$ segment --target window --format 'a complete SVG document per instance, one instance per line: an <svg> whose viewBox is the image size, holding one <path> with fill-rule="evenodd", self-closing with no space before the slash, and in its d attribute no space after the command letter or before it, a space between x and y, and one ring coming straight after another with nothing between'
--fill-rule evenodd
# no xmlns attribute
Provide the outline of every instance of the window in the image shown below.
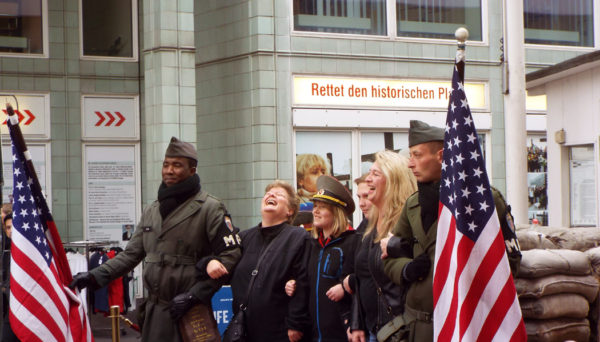
<svg viewBox="0 0 600 342"><path fill-rule="evenodd" d="M318 189L316 187L316 179L321 175L330 175L334 177L348 188L351 193L352 186L352 137L350 132L296 132L296 183L298 194L301 200L299 213L294 223L296 225L302 226L306 229L311 229L312 225L312 212L313 204L311 199Z"/></svg>
<svg viewBox="0 0 600 342"><path fill-rule="evenodd" d="M469 40L482 41L481 4L481 0L452 0L446 1L424 0L396 0L397 28L397 35L405 37L455 39L454 34L455 30L460 27L466 27L469 31Z"/></svg>
<svg viewBox="0 0 600 342"><path fill-rule="evenodd" d="M524 14L525 42L533 44L560 45L590 47L594 47L593 20L593 7L592 0L567 1L561 0L524 0Z"/></svg>
<svg viewBox="0 0 600 342"><path fill-rule="evenodd" d="M386 0L294 0L293 6L294 18L294 29L300 31L310 31L336 33L367 34L368 35L387 35L386 22Z"/></svg>
<svg viewBox="0 0 600 342"><path fill-rule="evenodd" d="M375 159L375 153L384 150L392 150L400 153L408 157L409 156L408 143L408 133L378 132L366 132L361 134L360 157L360 169L361 175L356 175L356 178L368 172Z"/></svg>
<svg viewBox="0 0 600 342"><path fill-rule="evenodd" d="M527 152L527 161L528 201L528 213L529 223L536 219L539 225L548 226L548 215L547 206L548 202L547 191L547 142L545 136L537 135L530 135L528 137Z"/></svg>
<svg viewBox="0 0 600 342"><path fill-rule="evenodd" d="M133 19L133 5L132 1L115 0L105 0L101 1L93 0L82 0L81 7L82 12L83 46L83 55L88 56L111 57L134 57L134 50Z"/></svg>
<svg viewBox="0 0 600 342"><path fill-rule="evenodd" d="M585 146L574 146L570 148L570 158L569 162L570 174L570 192L571 222L571 226L596 226L596 219L597 215L595 169L594 164L594 148L592 144Z"/></svg>
<svg viewBox="0 0 600 342"><path fill-rule="evenodd" d="M431 0L294 0L293 12L294 16L294 30L301 31L374 35L388 35L395 30L398 37L431 38L455 40L454 33L458 27L467 27L470 33L470 40L482 41L482 7L481 0L449 0L445 1ZM396 27L388 26L387 17L388 11L397 15ZM394 25L391 15L389 25ZM386 3L392 7L388 10Z"/></svg>
<svg viewBox="0 0 600 342"><path fill-rule="evenodd" d="M0 52L16 53L43 54L43 29L42 0L0 0Z"/></svg>

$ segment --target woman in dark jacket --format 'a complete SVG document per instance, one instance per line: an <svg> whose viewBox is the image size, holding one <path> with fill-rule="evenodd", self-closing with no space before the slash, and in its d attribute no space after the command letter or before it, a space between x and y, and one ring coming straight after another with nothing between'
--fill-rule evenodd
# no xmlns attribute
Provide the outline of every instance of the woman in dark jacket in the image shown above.
<svg viewBox="0 0 600 342"><path fill-rule="evenodd" d="M247 308L245 312L247 341L299 341L310 324L307 305L307 276L304 261L308 234L304 229L290 225L298 211L299 200L292 186L284 181L276 181L266 186L266 192L261 203L261 223L257 226L240 233L242 250L242 256L232 275L231 281L234 313L238 312L241 304L247 299ZM285 284L288 279L296 279L296 296L288 297L285 292ZM270 242L274 242L269 247L259 266L258 272L254 273L260 255ZM253 273L256 278L250 292L248 289Z"/></svg>
<svg viewBox="0 0 600 342"><path fill-rule="evenodd" d="M370 188L368 198L373 205L368 215L369 225L355 258L355 274L346 282L354 293L352 312L352 333L353 341L359 342L370 341L377 341L377 334L384 326L403 313L405 289L396 285L385 275L381 258L380 240L387 236L397 221L407 198L416 191L416 182L414 176L408 167L408 158L390 151L381 151L376 153L375 160L365 180Z"/></svg>
<svg viewBox="0 0 600 342"><path fill-rule="evenodd" d="M354 272L354 254L362 238L355 230L348 230L348 217L352 214L355 208L351 194L341 183L331 176L320 176L317 180L317 192L313 197L313 225L311 247L307 264L309 282L310 286L309 305L312 322L312 341L318 341L345 342L349 340L348 330L350 322L352 299L351 295L344 290L342 280L348 275Z"/></svg>

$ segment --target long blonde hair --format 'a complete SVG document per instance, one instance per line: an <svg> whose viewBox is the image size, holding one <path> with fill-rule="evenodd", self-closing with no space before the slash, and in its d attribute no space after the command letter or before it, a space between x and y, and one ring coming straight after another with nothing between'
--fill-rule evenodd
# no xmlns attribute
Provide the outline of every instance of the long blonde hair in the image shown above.
<svg viewBox="0 0 600 342"><path fill-rule="evenodd" d="M365 235L366 237L377 225L381 229L378 231L374 241L378 241L387 236L397 222L399 218L407 198L417 190L416 180L412 172L408 167L408 158L392 151L380 151L375 154L375 161L380 168L386 180L386 186L384 196L383 206L379 208L374 205L370 209L368 216L369 223ZM381 222L378 222L380 210L383 214Z"/></svg>
<svg viewBox="0 0 600 342"><path fill-rule="evenodd" d="M341 207L322 201L321 202L332 212L333 220L331 237L335 238L347 230L348 224L348 220L344 211ZM322 229L314 227L311 231L311 237L318 238L318 231Z"/></svg>

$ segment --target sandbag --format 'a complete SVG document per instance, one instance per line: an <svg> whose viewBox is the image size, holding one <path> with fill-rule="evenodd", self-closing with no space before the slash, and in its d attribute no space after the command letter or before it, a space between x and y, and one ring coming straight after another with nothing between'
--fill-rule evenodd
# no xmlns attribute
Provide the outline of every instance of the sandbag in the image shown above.
<svg viewBox="0 0 600 342"><path fill-rule="evenodd" d="M588 342L590 334L590 327L587 319L557 319L553 320L525 320L525 324L528 338L528 342L561 342L569 340L580 342Z"/></svg>
<svg viewBox="0 0 600 342"><path fill-rule="evenodd" d="M600 246L600 229L596 228L585 228L581 227L575 228L551 228L549 226L547 230L538 230L544 233L550 239L561 249L566 249L583 251Z"/></svg>
<svg viewBox="0 0 600 342"><path fill-rule="evenodd" d="M556 249L558 248L553 241L549 239L547 235L536 231L517 231L517 237L520 247L522 251L534 249Z"/></svg>
<svg viewBox="0 0 600 342"><path fill-rule="evenodd" d="M600 275L600 247L595 247L597 248L593 248L586 251L585 252L589 259L594 273L597 275Z"/></svg>
<svg viewBox="0 0 600 342"><path fill-rule="evenodd" d="M521 311L524 318L541 319L566 318L586 318L588 314L590 306L586 298L577 294L570 293L566 294L559 294L544 296L538 299L529 298L521 299L520 302Z"/></svg>
<svg viewBox="0 0 600 342"><path fill-rule="evenodd" d="M586 275L591 273L591 267L589 257L584 252L572 250L558 249L550 250L534 249L532 250L522 251L522 258L518 274L517 276L523 278L537 278L553 274L578 275Z"/></svg>
<svg viewBox="0 0 600 342"><path fill-rule="evenodd" d="M575 293L584 296L589 302L593 302L597 295L599 286L598 281L594 276L590 275L584 276L562 275L551 275L540 278L515 278L515 286L520 299L531 298L538 298L554 294L565 293Z"/></svg>

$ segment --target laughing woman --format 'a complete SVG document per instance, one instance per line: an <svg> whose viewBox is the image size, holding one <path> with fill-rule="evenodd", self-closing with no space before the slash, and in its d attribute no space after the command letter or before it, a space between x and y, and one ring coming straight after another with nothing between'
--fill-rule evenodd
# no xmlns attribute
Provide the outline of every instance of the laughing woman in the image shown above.
<svg viewBox="0 0 600 342"><path fill-rule="evenodd" d="M381 257L380 241L387 236L398 220L407 198L417 190L415 178L408 166L408 158L391 151L380 151L375 154L375 161L369 171L366 181L369 188L368 199L372 204L368 217L369 223L363 240L357 251L355 267L355 280L349 284L355 292L352 319L353 341L359 342L370 341L389 341L396 330L394 323L394 317L400 317L404 309L404 298L405 290L391 281L384 273Z"/></svg>
<svg viewBox="0 0 600 342"><path fill-rule="evenodd" d="M291 184L281 181L275 181L267 186L261 204L261 223L257 226L240 233L242 250L242 256L232 275L231 281L234 313L237 315L243 303L245 320L245 340L249 342L276 341L299 341L302 337L302 332L307 330L310 323L307 313L306 300L307 291L306 270L304 263L306 247L309 238L304 229L290 225L299 210L299 200ZM291 298L285 295L285 282L290 279L296 279L296 294Z"/></svg>
<svg viewBox="0 0 600 342"><path fill-rule="evenodd" d="M317 192L312 199L314 203L313 212L314 217L312 234L314 239L311 244L307 266L310 288L309 305L312 321L312 341L336 341L345 342L349 339L347 332L349 327L352 301L351 295L345 291L342 281L346 276L354 272L354 259L355 251L361 241L361 237L355 230L348 230L348 217L352 215L355 207L351 194L341 183L331 176L320 176L317 180Z"/></svg>

